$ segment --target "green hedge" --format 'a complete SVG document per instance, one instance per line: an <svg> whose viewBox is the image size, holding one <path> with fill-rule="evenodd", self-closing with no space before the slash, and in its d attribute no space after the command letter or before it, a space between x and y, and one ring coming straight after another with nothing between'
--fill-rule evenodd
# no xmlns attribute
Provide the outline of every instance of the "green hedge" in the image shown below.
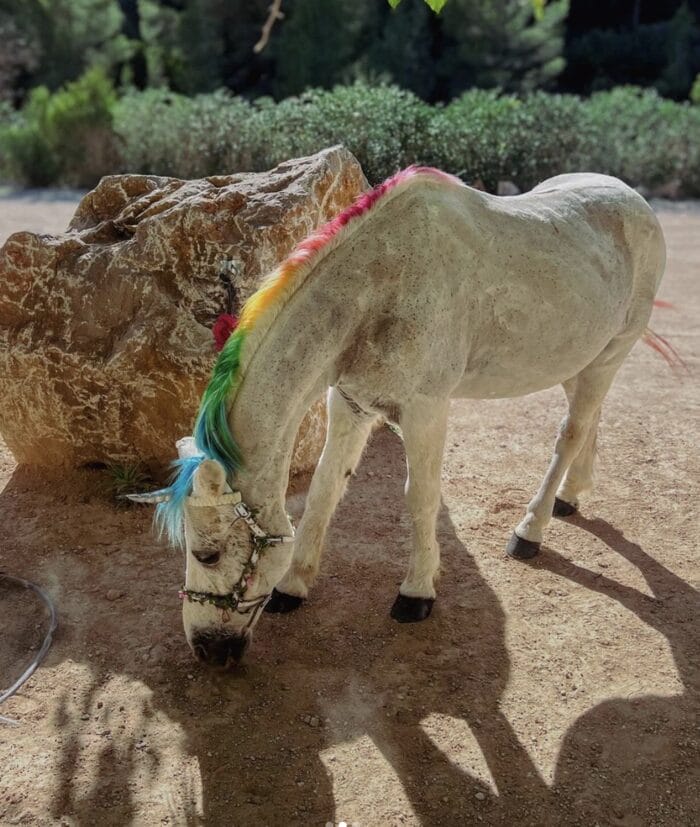
<svg viewBox="0 0 700 827"><path fill-rule="evenodd" d="M46 186L57 183L66 183L77 186L90 186L122 163L116 150L114 133L112 127L112 115L117 99L114 89L100 69L93 69L53 94L44 85L33 89L22 112L10 117L0 115L0 169L9 178L31 186Z"/></svg>
<svg viewBox="0 0 700 827"><path fill-rule="evenodd" d="M0 163L6 174L28 184L93 184L101 174L117 172L147 172L187 178L247 170L264 170L290 157L310 154L330 144L343 143L355 154L373 184L412 162L431 164L460 175L467 183L479 179L492 190L500 179L512 181L524 190L549 176L573 170L601 171L618 176L636 186L654 187L678 180L685 195L700 196L700 106L669 101L652 91L626 87L596 94L589 99L536 92L521 98L475 89L445 106L429 106L409 92L393 86L357 83L330 91L316 90L277 103L265 98L252 103L223 92L187 97L163 90L129 91L118 100L103 79L93 74L88 83L84 78L52 96L37 89L23 112L10 117L0 112ZM95 142L95 134L103 136L103 143Z"/></svg>

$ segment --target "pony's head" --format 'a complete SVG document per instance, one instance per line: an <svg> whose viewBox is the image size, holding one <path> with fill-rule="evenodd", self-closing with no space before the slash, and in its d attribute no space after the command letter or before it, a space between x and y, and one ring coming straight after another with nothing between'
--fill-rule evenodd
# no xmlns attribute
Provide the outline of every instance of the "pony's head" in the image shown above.
<svg viewBox="0 0 700 827"><path fill-rule="evenodd" d="M291 536L268 536L257 523L255 515L241 500L241 496L228 486L226 469L220 462L199 452L193 438L178 441L177 475L169 487L153 493L130 495L133 501L157 503L156 522L159 529L173 544L184 548L186 560L185 583L180 595L183 602L183 620L187 641L198 659L217 666L226 666L239 661L251 640L254 627L275 585L281 580L291 560Z"/></svg>

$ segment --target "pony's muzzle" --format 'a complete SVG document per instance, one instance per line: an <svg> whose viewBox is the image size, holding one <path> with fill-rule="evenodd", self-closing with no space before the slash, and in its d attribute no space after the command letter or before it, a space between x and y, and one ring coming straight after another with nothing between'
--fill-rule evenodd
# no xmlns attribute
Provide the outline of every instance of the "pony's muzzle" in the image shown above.
<svg viewBox="0 0 700 827"><path fill-rule="evenodd" d="M195 656L202 662L215 667L224 668L236 665L241 659L250 642L250 635L246 634L216 637L206 634L200 634L193 637L192 646Z"/></svg>

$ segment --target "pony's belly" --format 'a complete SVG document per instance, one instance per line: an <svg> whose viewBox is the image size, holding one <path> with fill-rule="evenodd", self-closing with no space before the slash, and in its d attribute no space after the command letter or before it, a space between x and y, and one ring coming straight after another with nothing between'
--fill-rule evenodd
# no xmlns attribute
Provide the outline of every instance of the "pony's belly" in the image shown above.
<svg viewBox="0 0 700 827"><path fill-rule="evenodd" d="M573 371L554 376L544 377L506 377L485 375L477 377L465 377L455 389L452 394L452 398L486 399L509 398L520 397L555 386L574 375L578 371Z"/></svg>
<svg viewBox="0 0 700 827"><path fill-rule="evenodd" d="M567 347L553 349L547 353L538 352L511 354L494 352L489 358L469 367L451 395L460 398L506 398L522 396L555 386L575 376L597 357L613 336L612 332L585 344L575 343Z"/></svg>

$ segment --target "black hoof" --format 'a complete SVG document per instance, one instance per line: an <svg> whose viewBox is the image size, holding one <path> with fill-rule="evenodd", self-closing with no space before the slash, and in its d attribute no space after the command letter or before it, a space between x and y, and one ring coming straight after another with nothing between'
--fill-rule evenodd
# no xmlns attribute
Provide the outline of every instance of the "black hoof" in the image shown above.
<svg viewBox="0 0 700 827"><path fill-rule="evenodd" d="M562 518L571 516L577 512L577 506L571 504L557 497L556 496L553 511L553 517Z"/></svg>
<svg viewBox="0 0 700 827"><path fill-rule="evenodd" d="M521 538L515 533L513 533L506 548L507 555L517 559L530 559L536 555L540 549L540 543L531 541Z"/></svg>
<svg viewBox="0 0 700 827"><path fill-rule="evenodd" d="M431 613L432 607L434 602L434 598L408 597L399 593L391 609L390 614L392 618L401 623L419 622L426 619Z"/></svg>
<svg viewBox="0 0 700 827"><path fill-rule="evenodd" d="M265 611L269 613L287 613L298 609L304 601L302 597L287 594L279 591L274 588L271 596L265 607Z"/></svg>

